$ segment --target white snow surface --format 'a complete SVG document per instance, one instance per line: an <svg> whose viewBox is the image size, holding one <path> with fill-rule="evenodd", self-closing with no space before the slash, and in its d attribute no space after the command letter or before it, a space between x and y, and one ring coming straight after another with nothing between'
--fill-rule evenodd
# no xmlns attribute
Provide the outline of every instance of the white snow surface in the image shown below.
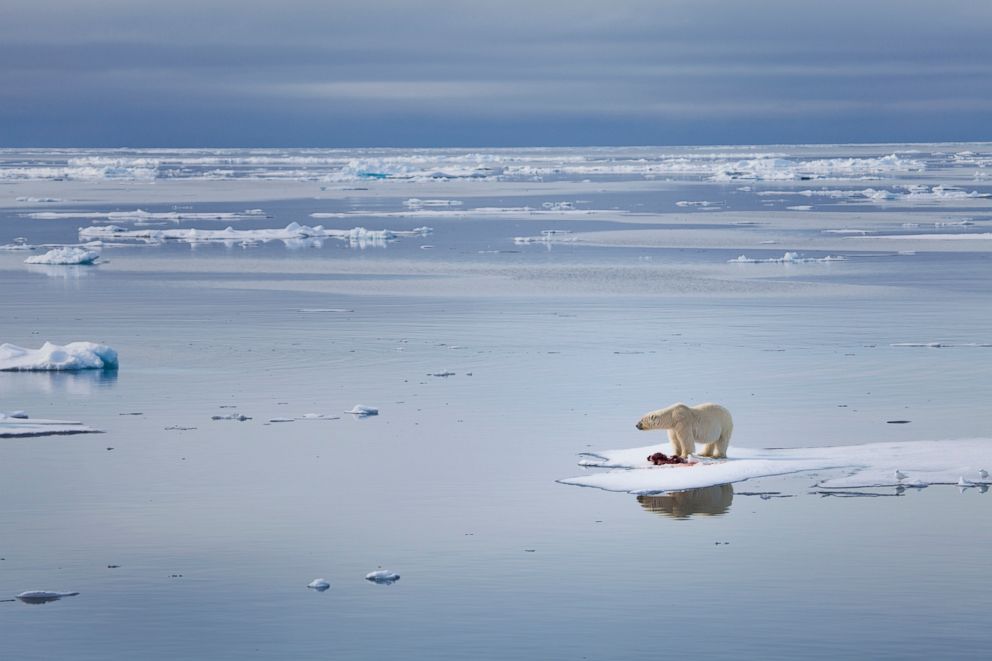
<svg viewBox="0 0 992 661"><path fill-rule="evenodd" d="M62 265L87 265L94 264L100 257L100 252L77 247L64 247L62 248L55 248L42 255L36 255L26 259L24 263L33 264Z"/></svg>
<svg viewBox="0 0 992 661"><path fill-rule="evenodd" d="M117 369L119 364L117 351L108 346L91 342L74 342L63 346L47 342L39 349L29 349L7 343L0 345L0 371L70 371L92 369Z"/></svg>
<svg viewBox="0 0 992 661"><path fill-rule="evenodd" d="M923 441L806 448L751 449L731 447L726 460L718 460L698 457L695 465L651 465L646 458L658 450L658 445L619 450L610 450L582 454L581 466L615 469L607 472L593 473L560 480L563 484L600 488L609 491L649 494L700 488L777 475L815 471L832 473L816 481L815 486L824 489L840 489L890 487L925 487L931 485L956 485L963 477L971 487L992 484L981 472L992 465L992 438L974 438L959 440Z"/></svg>

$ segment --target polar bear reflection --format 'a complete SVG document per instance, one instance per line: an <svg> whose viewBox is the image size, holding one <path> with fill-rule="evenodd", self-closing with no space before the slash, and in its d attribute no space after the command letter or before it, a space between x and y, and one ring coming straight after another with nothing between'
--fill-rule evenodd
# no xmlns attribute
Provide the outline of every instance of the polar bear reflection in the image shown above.
<svg viewBox="0 0 992 661"><path fill-rule="evenodd" d="M637 500L644 509L663 515L681 519L687 518L695 514L699 515L716 516L726 513L730 508L734 494L732 484L725 484L695 489L668 493L656 496L637 495Z"/></svg>

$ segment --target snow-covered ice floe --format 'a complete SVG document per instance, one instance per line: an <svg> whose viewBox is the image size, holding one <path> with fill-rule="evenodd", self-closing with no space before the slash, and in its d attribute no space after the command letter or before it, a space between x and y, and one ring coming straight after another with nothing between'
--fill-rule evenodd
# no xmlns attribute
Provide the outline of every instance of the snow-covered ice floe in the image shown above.
<svg viewBox="0 0 992 661"><path fill-rule="evenodd" d="M251 242L266 242L276 240L288 240L314 238L333 238L354 244L373 243L383 243L402 237L425 236L433 232L432 228L421 227L410 230L369 230L359 226L348 230L325 228L319 225L314 227L306 226L294 222L280 229L235 230L232 226L222 230L185 229L152 229L128 230L119 226L90 227L80 228L79 235L82 240L116 240L129 239L159 241L174 240L192 243L218 241Z"/></svg>
<svg viewBox="0 0 992 661"><path fill-rule="evenodd" d="M24 263L31 264L62 265L85 265L94 264L100 257L100 253L96 251L75 247L65 247L52 249L42 255L36 255L26 259Z"/></svg>
<svg viewBox="0 0 992 661"><path fill-rule="evenodd" d="M518 245L538 243L559 243L574 242L578 239L571 235L571 231L567 230L557 230L551 229L549 230L542 230L540 236L514 237L513 242Z"/></svg>
<svg viewBox="0 0 992 661"><path fill-rule="evenodd" d="M786 252L782 257L762 259L756 258L750 258L745 255L741 255L734 259L728 260L728 263L750 264L769 263L823 263L841 261L846 261L846 257L842 256L827 256L820 258L811 258L803 257L801 253L795 252Z"/></svg>
<svg viewBox="0 0 992 661"><path fill-rule="evenodd" d="M975 191L967 191L954 187L937 185L930 187L919 185L908 185L899 190L892 191L881 189L868 188L860 190L849 190L827 189L791 191L775 190L757 192L758 196L781 196L794 195L806 197L816 197L857 202L899 202L922 203L950 202L975 199L990 198L992 194Z"/></svg>
<svg viewBox="0 0 992 661"><path fill-rule="evenodd" d="M823 489L841 489L887 487L925 487L931 485L960 485L962 478L968 487L986 487L991 484L985 468L992 466L992 439L978 438L961 440L923 441L806 448L781 448L769 449L731 448L725 460L698 458L698 464L653 466L646 458L658 450L658 445L582 454L581 466L614 469L607 472L595 473L559 480L560 483L637 494L651 494L700 488L778 475L816 471L830 471L838 476L821 478L814 486Z"/></svg>
<svg viewBox="0 0 992 661"><path fill-rule="evenodd" d="M90 433L103 433L99 430L83 425L81 422L30 418L22 411L7 413L0 413L0 438L17 438L56 435L64 435Z"/></svg>
<svg viewBox="0 0 992 661"><path fill-rule="evenodd" d="M119 368L118 353L109 346L90 342L75 342L62 346L47 342L39 350L29 349L6 343L0 346L0 371L69 371L93 369L113 370Z"/></svg>
<svg viewBox="0 0 992 661"><path fill-rule="evenodd" d="M366 580L380 584L392 584L400 579L400 575L390 570L377 570L366 575Z"/></svg>
<svg viewBox="0 0 992 661"><path fill-rule="evenodd" d="M375 416L379 414L379 410L376 408L357 404L350 410L344 412L359 417Z"/></svg>
<svg viewBox="0 0 992 661"><path fill-rule="evenodd" d="M309 588L321 592L328 590L330 588L330 584L327 580L322 578L318 578L310 582L307 586Z"/></svg>

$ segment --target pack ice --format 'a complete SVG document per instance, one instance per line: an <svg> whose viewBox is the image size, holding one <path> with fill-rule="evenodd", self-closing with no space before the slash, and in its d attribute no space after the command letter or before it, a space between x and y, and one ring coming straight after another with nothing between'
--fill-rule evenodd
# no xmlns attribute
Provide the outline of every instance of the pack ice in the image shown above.
<svg viewBox="0 0 992 661"><path fill-rule="evenodd" d="M99 252L76 247L64 247L50 250L43 255L38 255L27 258L24 263L33 264L62 265L70 265L93 264L101 257Z"/></svg>

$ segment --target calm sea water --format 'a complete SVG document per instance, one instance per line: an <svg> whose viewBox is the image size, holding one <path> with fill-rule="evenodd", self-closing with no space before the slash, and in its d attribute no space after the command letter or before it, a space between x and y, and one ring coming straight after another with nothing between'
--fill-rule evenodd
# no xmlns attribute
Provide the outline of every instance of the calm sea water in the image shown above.
<svg viewBox="0 0 992 661"><path fill-rule="evenodd" d="M0 374L0 410L24 409L35 416L83 420L106 434L0 441L0 598L35 589L79 591L79 595L43 605L0 603L0 638L7 655L30 659L402 659L839 658L981 658L992 644L988 615L988 494L951 488L825 495L812 489L815 477L801 474L648 499L556 484L579 471L576 454L592 449L643 445L653 438L632 428L642 412L677 400L722 402L736 415L734 447L817 445L992 435L987 409L992 348L909 349L890 345L906 341L989 342L989 252L921 250L909 260L867 250L845 262L745 272L725 263L741 249L515 245L511 238L551 227L581 231L630 227L625 219L371 218L324 221L327 225L408 228L430 223L435 233L361 251L331 240L319 247L180 245L104 249L107 264L94 267L25 267L22 253L0 253L0 341L35 347L43 341L105 341L122 354L118 374ZM668 210L689 195L761 210L764 199L702 177L648 191L598 193L577 188L597 208ZM22 235L37 244L72 242L85 219L34 220L15 202L0 210L0 244ZM238 222L238 228L279 227L344 203L294 199L190 203L199 211L262 207L272 218ZM55 204L58 209L166 211L185 201L112 204L113 195L94 184L93 200ZM704 276L753 289L673 296L669 287ZM940 209L971 214L979 230L990 214L978 199ZM511 204L539 206L546 197L522 179ZM394 585L373 585L362 577L381 566L402 574ZM512 206L479 182L472 206ZM720 212L700 213L685 228L720 227ZM356 404L377 406L381 415L359 420L342 413ZM268 423L308 413L340 415L341 419ZM403 195L364 201L366 207L400 208ZM319 576L332 584L323 594L304 587ZM253 417L245 422L210 420L234 411ZM822 228L811 219L795 236L816 235ZM28 184L5 183L9 199Z"/></svg>

